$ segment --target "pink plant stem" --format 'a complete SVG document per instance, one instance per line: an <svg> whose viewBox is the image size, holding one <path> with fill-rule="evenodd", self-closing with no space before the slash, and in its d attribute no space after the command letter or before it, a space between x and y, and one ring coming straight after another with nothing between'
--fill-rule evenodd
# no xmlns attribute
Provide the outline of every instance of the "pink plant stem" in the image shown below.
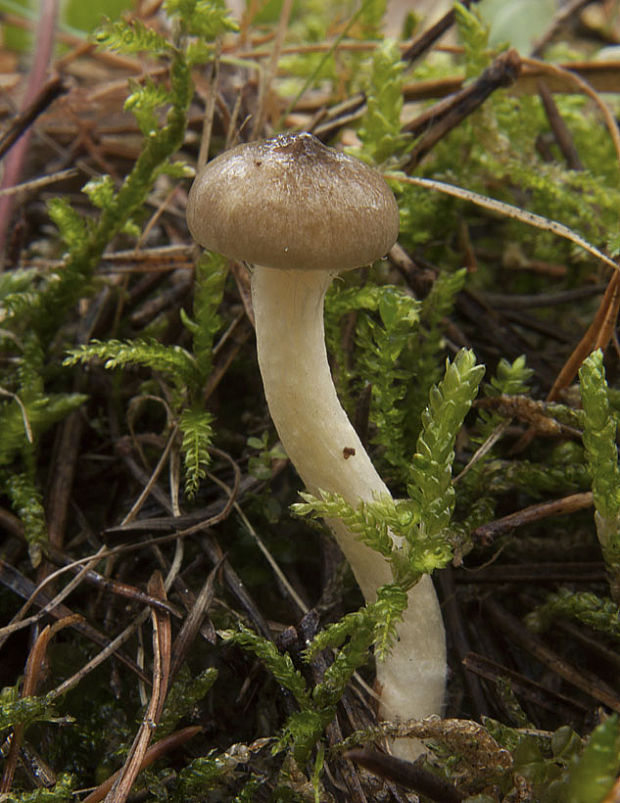
<svg viewBox="0 0 620 803"><path fill-rule="evenodd" d="M52 58L58 9L58 0L41 0L40 15L36 33L36 41L31 67L25 92L22 101L21 108L25 109L35 98L45 83L50 62ZM2 190L16 185L21 177L33 130L27 129L8 154L5 162L1 185ZM4 254L4 250L14 204L14 195L0 196L0 254Z"/></svg>

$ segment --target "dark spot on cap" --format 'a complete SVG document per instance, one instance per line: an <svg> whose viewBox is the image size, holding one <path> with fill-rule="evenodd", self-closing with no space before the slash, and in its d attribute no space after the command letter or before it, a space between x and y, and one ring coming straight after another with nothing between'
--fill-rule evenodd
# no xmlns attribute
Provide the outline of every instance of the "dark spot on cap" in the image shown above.
<svg viewBox="0 0 620 803"><path fill-rule="evenodd" d="M349 447L344 447L343 450L343 456L345 460L352 456L353 456L357 453L356 452L355 448Z"/></svg>

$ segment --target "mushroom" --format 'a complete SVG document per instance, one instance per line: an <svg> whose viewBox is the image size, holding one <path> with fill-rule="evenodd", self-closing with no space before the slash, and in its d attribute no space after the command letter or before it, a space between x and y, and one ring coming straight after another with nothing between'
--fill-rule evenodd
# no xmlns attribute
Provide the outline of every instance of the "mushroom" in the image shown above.
<svg viewBox="0 0 620 803"><path fill-rule="evenodd" d="M214 158L199 172L189 194L186 219L193 238L205 248L254 265L251 280L259 364L270 413L284 448L308 490L318 496L322 490L337 493L354 506L389 494L339 401L330 372L324 340L323 307L325 294L335 274L368 264L384 256L398 236L398 209L393 194L379 173L358 160L327 147L309 133L281 135L268 140L239 145ZM398 638L388 658L376 666L380 696L379 715L386 719L416 719L441 712L445 683L446 660L443 622L430 577L424 576L408 593L408 607L398 628ZM337 519L326 522L333 532L367 601L374 601L377 588L394 580L385 558L360 541ZM392 747L402 758L414 758L420 751L420 745L402 738Z"/></svg>

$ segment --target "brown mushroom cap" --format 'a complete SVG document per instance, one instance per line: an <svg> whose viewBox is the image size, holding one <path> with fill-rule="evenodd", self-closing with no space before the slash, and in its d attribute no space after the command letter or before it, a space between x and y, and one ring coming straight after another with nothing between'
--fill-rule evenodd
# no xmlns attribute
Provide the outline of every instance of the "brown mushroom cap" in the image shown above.
<svg viewBox="0 0 620 803"><path fill-rule="evenodd" d="M206 248L232 258L274 268L341 271L368 264L385 255L397 238L399 225L398 208L391 190L378 172L356 159L326 146L309 133L281 135L272 139L240 145L223 153L211 161L199 172L189 193L186 222L194 239Z"/></svg>

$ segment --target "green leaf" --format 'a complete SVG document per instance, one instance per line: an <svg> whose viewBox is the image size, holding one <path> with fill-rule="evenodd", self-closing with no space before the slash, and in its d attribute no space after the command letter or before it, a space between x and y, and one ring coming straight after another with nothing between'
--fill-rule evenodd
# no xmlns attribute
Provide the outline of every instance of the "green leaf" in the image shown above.
<svg viewBox="0 0 620 803"><path fill-rule="evenodd" d="M294 713L289 716L278 741L274 748L274 752L280 751L291 743L293 756L298 765L302 766L306 763L326 724L325 718L319 710L303 710ZM329 719L334 718L330 712Z"/></svg>
<svg viewBox="0 0 620 803"><path fill-rule="evenodd" d="M616 441L617 423L610 406L602 352L598 349L585 360L579 372L582 403L585 416L583 438L588 466L591 474L597 532L605 560L611 567L620 567L620 473Z"/></svg>
<svg viewBox="0 0 620 803"><path fill-rule="evenodd" d="M81 190L89 197L94 206L100 209L110 208L113 204L116 194L116 190L113 179L108 175L103 175L87 182Z"/></svg>
<svg viewBox="0 0 620 803"><path fill-rule="evenodd" d="M521 355L511 363L502 358L498 364L496 375L492 377L489 383L485 383L483 390L485 396L489 397L526 395L530 392L528 383L533 374L533 370L527 367L525 357ZM505 421L504 417L496 411L480 407L478 415L477 431L475 437L476 442L480 443L486 440L500 424ZM486 459L490 458L492 454L488 453ZM481 464L478 469L482 468Z"/></svg>
<svg viewBox="0 0 620 803"><path fill-rule="evenodd" d="M389 533L390 518L395 519L395 503L389 496L370 502L362 501L355 507L346 502L340 495L320 490L320 496L316 497L306 492L299 492L303 502L291 505L291 509L295 515L329 519L338 519L361 541L386 557L390 557L392 552L392 540Z"/></svg>
<svg viewBox="0 0 620 803"><path fill-rule="evenodd" d="M549 628L556 619L564 617L574 619L619 641L620 637L620 607L610 599L600 597L590 592L578 592L567 589L561 589L556 593L549 595L544 603L538 607L527 616L527 626L540 633Z"/></svg>
<svg viewBox="0 0 620 803"><path fill-rule="evenodd" d="M375 289L374 299L380 318L380 322L369 316L360 316L357 331L357 343L359 350L356 367L360 375L372 382L370 417L375 429L373 442L381 446L383 458L402 476L406 474L411 446L407 444L408 427L406 422L412 413L407 397L410 385L415 381L412 348L418 329L420 304L397 287L387 286Z"/></svg>
<svg viewBox="0 0 620 803"><path fill-rule="evenodd" d="M614 713L593 731L581 755L573 761L568 771L568 777L565 787L564 803L600 803L613 786L620 767L620 734L618 726L618 717Z"/></svg>
<svg viewBox="0 0 620 803"><path fill-rule="evenodd" d="M156 83L148 76L141 85L135 81L129 82L133 92L127 97L124 106L125 110L130 111L134 114L141 132L144 136L148 136L157 130L160 124L160 117L156 112L171 101L170 93L164 85Z"/></svg>
<svg viewBox="0 0 620 803"><path fill-rule="evenodd" d="M182 434L182 441L181 450L184 456L186 477L185 492L188 498L192 498L198 489L201 481L205 477L207 468L210 462L210 455L208 450L213 438L212 416L209 412L202 409L185 409L181 415L179 422L179 427Z"/></svg>
<svg viewBox="0 0 620 803"><path fill-rule="evenodd" d="M391 158L402 154L411 138L402 132L401 123L401 115L403 103L403 79L404 65L398 45L390 39L384 39L374 53L371 74L366 88L367 100L367 107L358 132L362 145L361 149L350 149L353 154L375 164L380 164Z"/></svg>
<svg viewBox="0 0 620 803"><path fill-rule="evenodd" d="M156 737L158 741L173 731L181 719L191 713L193 707L205 697L217 679L218 671L214 668L208 668L203 670L194 677L184 664L167 695L164 709L158 723Z"/></svg>
<svg viewBox="0 0 620 803"><path fill-rule="evenodd" d="M140 20L135 17L131 19L119 20L105 24L97 33L96 40L100 47L130 55L146 52L153 56L160 55L165 55L172 52L173 46L165 37L146 25Z"/></svg>
<svg viewBox="0 0 620 803"><path fill-rule="evenodd" d="M611 412L607 390L602 352L598 349L585 360L579 372L581 394L583 407L585 414L585 426L583 436L587 460L592 476L592 485L596 509L604 518L615 519L620 512L619 482L620 476L616 443L616 421Z"/></svg>
<svg viewBox="0 0 620 803"><path fill-rule="evenodd" d="M420 323L414 333L414 339L404 353L403 363L411 378L408 382L403 406L407 409L407 414L403 419L402 426L408 437L409 442L415 442L419 433L421 416L427 404L431 387L442 378L442 361L441 356L444 352L444 338L445 320L451 313L457 296L464 286L467 276L466 268L452 272L444 272L440 273L420 308ZM408 466L411 449L403 456Z"/></svg>
<svg viewBox="0 0 620 803"><path fill-rule="evenodd" d="M391 584L377 589L377 600L373 603L368 603L359 610L346 615L336 622L329 625L317 634L306 650L305 654L308 661L324 649L340 649L348 638L355 636L359 639L356 652L361 648L364 652L374 643L376 653L381 660L385 658L396 635L396 626L401 619L403 613L407 606L407 594L400 586ZM367 659L360 653L356 655L355 660L351 661L351 650L342 649L346 662L355 671ZM345 682L349 675L343 671L345 664L340 666L341 682ZM331 703L337 702L337 696L332 696ZM360 646L366 644L365 648Z"/></svg>
<svg viewBox="0 0 620 803"><path fill-rule="evenodd" d="M466 61L466 77L478 76L490 63L490 55L487 51L489 28L482 19L478 10L474 7L468 9L461 2L454 2L455 16L459 34L464 45Z"/></svg>
<svg viewBox="0 0 620 803"><path fill-rule="evenodd" d="M377 593L377 600L371 606L376 619L374 635L375 654L379 660L384 660L389 656L389 651L397 637L397 625L402 620L402 616L408 605L408 598L406 593L399 585L387 585L380 588Z"/></svg>
<svg viewBox="0 0 620 803"><path fill-rule="evenodd" d="M105 368L111 370L132 365L143 366L167 375L181 388L192 385L196 378L196 363L190 354L180 346L167 346L151 338L137 338L132 341L121 341L115 340L101 341L95 340L69 351L63 363L66 367L97 360L102 361Z"/></svg>
<svg viewBox="0 0 620 803"><path fill-rule="evenodd" d="M7 271L0 274L0 303L5 304L7 299L14 295L22 293L31 287L38 274L35 269L14 269L16 270Z"/></svg>
<svg viewBox="0 0 620 803"><path fill-rule="evenodd" d="M44 550L48 543L48 533L42 494L35 480L34 462L30 453L24 460L27 470L23 472L12 471L0 476L0 485L11 501L12 506L22 522L24 529L24 536L28 545L29 557L33 567L38 567L41 561Z"/></svg>
<svg viewBox="0 0 620 803"><path fill-rule="evenodd" d="M18 697L15 689L8 687L3 689L0 695L0 732L4 731L17 725L27 725L39 721L52 721L57 719L57 715L45 697L30 696L26 697Z"/></svg>
<svg viewBox="0 0 620 803"><path fill-rule="evenodd" d="M247 744L242 743L231 745L226 752L218 753L214 750L193 760L179 772L178 777L179 781L178 790L172 799L181 803L205 801L205 792L222 785L227 785L222 790L222 795L218 795L216 799L230 800L229 789L227 782L233 780L237 773L243 777L247 777L247 770L248 758L253 754L262 750L271 740L266 738Z"/></svg>
<svg viewBox="0 0 620 803"><path fill-rule="evenodd" d="M411 480L408 487L410 496L418 505L423 531L430 536L440 534L448 526L454 506L455 494L451 481L452 463L454 459L454 443L478 390L485 368L476 364L473 352L462 349L452 363L447 362L444 379L431 390L429 403L422 417L422 427L411 469Z"/></svg>
<svg viewBox="0 0 620 803"><path fill-rule="evenodd" d="M166 10L169 15L178 17L181 24L187 33L207 41L212 41L218 36L227 32L238 31L238 24L231 18L223 0L166 0L165 5Z"/></svg>
<svg viewBox="0 0 620 803"><path fill-rule="evenodd" d="M238 632L229 631L226 635L230 640L255 654L258 659L262 661L273 675L277 682L292 693L300 707L304 711L310 710L312 706L310 697L305 680L301 674L294 666L290 656L286 653L280 653L274 644L269 640L240 625Z"/></svg>
<svg viewBox="0 0 620 803"><path fill-rule="evenodd" d="M61 237L69 249L79 247L86 240L87 234L87 228L84 220L71 206L68 200L64 198L55 198L48 201L48 214L57 227Z"/></svg>
<svg viewBox="0 0 620 803"><path fill-rule="evenodd" d="M215 335L219 332L222 326L222 320L218 312L223 296L225 284L228 273L226 262L221 256L212 253L203 255L196 265L193 312L194 319L191 329L193 337L193 354L204 382L211 372L213 361L213 348Z"/></svg>
<svg viewBox="0 0 620 803"><path fill-rule="evenodd" d="M193 178L195 175L195 170L189 164L184 161L173 161L165 160L157 169L157 175L164 175L176 179L182 179Z"/></svg>
<svg viewBox="0 0 620 803"><path fill-rule="evenodd" d="M58 778L54 786L50 788L42 787L30 792L13 793L8 799L13 803L71 803L75 801L77 780L70 774L66 773L62 773Z"/></svg>
<svg viewBox="0 0 620 803"><path fill-rule="evenodd" d="M2 434L0 441L0 466L9 464L21 449L26 448L30 442L30 434L35 442L46 430L78 408L89 398L83 394L52 394L48 396L38 396L32 393L25 393L20 399L21 404L16 400L0 403L0 430Z"/></svg>

